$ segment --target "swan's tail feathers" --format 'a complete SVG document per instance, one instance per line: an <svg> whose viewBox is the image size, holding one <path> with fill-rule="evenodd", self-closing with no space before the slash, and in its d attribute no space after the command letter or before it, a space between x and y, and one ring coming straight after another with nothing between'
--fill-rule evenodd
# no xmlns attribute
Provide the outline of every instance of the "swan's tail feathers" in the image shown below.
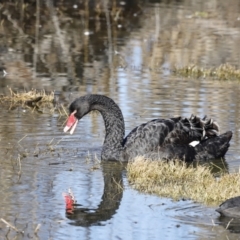
<svg viewBox="0 0 240 240"><path fill-rule="evenodd" d="M208 118L207 116L203 116L205 117L201 119L201 118L194 115L191 115L191 117L189 119L191 126L192 129L200 133L201 133L201 138L202 140L207 138L214 137L219 135L219 126L216 121L212 120L214 119Z"/></svg>
<svg viewBox="0 0 240 240"><path fill-rule="evenodd" d="M217 122L212 120L211 118L207 118L207 116L205 116L202 120L204 125L205 135L205 136L209 138L210 137L218 136L220 131L220 130L219 126Z"/></svg>
<svg viewBox="0 0 240 240"><path fill-rule="evenodd" d="M230 145L229 143L232 137L232 132L230 131L227 132L218 136L213 137L209 137L206 139L202 141L197 145L194 148L196 153L195 158L197 160L201 160L214 159L224 157L224 156L228 149Z"/></svg>

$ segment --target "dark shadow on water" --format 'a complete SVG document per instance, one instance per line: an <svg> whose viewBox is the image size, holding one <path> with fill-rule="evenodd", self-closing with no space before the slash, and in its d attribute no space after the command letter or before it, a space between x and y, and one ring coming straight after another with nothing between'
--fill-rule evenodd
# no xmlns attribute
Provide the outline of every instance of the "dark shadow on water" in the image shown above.
<svg viewBox="0 0 240 240"><path fill-rule="evenodd" d="M194 166L201 165L209 166L211 167L211 171L214 175L220 173L224 172L227 173L229 172L229 166L225 159L226 158L222 158L218 159L214 159L207 161L197 161L193 163Z"/></svg>
<svg viewBox="0 0 240 240"><path fill-rule="evenodd" d="M229 173L229 167L228 163L227 163L225 158L220 158L222 159L214 159L210 161L210 165L212 166L212 173L215 174L220 172L224 172Z"/></svg>
<svg viewBox="0 0 240 240"><path fill-rule="evenodd" d="M95 225L100 225L104 224L103 222L108 220L112 218L112 217L116 212L120 205L123 194L123 180L122 175L126 165L125 166L121 163L117 162L102 162L102 168L104 180L104 190L101 201L97 208L95 209L85 207L80 204L76 204L72 214L66 212L66 217L71 220L70 224L77 226L83 226L85 227Z"/></svg>
<svg viewBox="0 0 240 240"><path fill-rule="evenodd" d="M219 220L219 224L223 226L226 229L233 233L240 233L240 218L234 218L221 216L217 219Z"/></svg>

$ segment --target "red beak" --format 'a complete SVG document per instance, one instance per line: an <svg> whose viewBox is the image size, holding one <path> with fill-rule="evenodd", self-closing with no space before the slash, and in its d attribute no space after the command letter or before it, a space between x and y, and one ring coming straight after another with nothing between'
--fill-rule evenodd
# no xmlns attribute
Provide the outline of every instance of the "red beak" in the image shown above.
<svg viewBox="0 0 240 240"><path fill-rule="evenodd" d="M77 125L78 121L78 119L73 115L76 113L76 109L74 112L72 112L68 118L66 125L67 126L65 126L63 131L66 132L70 129L70 134L74 134L73 133Z"/></svg>

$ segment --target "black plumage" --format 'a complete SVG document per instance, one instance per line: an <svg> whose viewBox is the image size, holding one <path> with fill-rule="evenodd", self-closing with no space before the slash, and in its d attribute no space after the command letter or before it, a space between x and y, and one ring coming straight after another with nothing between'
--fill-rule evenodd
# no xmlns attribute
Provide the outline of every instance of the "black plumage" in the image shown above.
<svg viewBox="0 0 240 240"><path fill-rule="evenodd" d="M155 119L140 125L135 128L124 138L125 132L124 119L121 111L117 104L111 99L102 95L92 94L77 98L69 107L70 113L69 119L73 117L79 120L91 111L96 110L100 112L104 120L106 132L105 138L101 155L101 160L107 160L128 161L133 158L140 155L153 159L181 159L188 162L195 160L204 160L223 157L229 148L229 143L233 133L229 131L219 136L219 128L216 122L206 117L202 119L193 115L189 118L178 117L166 119ZM68 123L64 130L66 132L72 127L73 123L69 124ZM200 143L194 147L189 144L193 141L200 141Z"/></svg>

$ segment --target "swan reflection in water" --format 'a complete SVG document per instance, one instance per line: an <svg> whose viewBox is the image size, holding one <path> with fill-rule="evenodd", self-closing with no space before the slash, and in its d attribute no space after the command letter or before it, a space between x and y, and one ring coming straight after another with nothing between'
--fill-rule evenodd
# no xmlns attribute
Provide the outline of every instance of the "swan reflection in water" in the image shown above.
<svg viewBox="0 0 240 240"><path fill-rule="evenodd" d="M81 226L86 227L94 225L102 225L108 220L112 218L119 208L123 195L123 177L126 171L126 163L117 162L113 161L102 161L101 166L103 174L104 185L104 189L101 201L97 208L91 208L85 207L80 204L73 204L73 208L69 212L66 208L66 217L72 221L69 224L77 226ZM228 172L228 165L225 159L216 159L208 163L212 166L212 171L214 175L218 175L219 170L223 169ZM219 217L217 222L221 225L226 225L229 221L229 219ZM233 221L231 225L229 226L229 230L233 228L238 232L237 226L240 230L240 225L235 224L236 221ZM204 164L207 165L206 161Z"/></svg>
<svg viewBox="0 0 240 240"><path fill-rule="evenodd" d="M126 164L118 162L110 161L108 162L102 162L101 164L103 173L104 183L104 191L100 203L96 209L84 207L80 204L73 204L73 207L70 212L69 209L66 209L66 217L71 220L70 225L82 226L101 225L105 221L111 219L116 212L119 207L123 194L123 180L122 176L125 170Z"/></svg>

